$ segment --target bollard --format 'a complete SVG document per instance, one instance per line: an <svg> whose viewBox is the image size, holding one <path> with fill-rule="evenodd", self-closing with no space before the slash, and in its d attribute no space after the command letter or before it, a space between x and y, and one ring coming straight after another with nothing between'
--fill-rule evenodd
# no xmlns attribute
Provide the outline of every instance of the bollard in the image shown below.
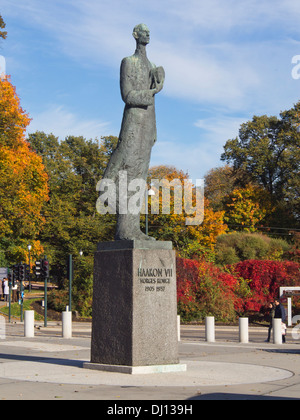
<svg viewBox="0 0 300 420"><path fill-rule="evenodd" d="M64 311L66 312L62 312L62 337L68 339L72 338L72 312L70 312Z"/></svg>
<svg viewBox="0 0 300 420"><path fill-rule="evenodd" d="M24 314L24 336L27 338L33 338L34 336L34 311L25 311Z"/></svg>
<svg viewBox="0 0 300 420"><path fill-rule="evenodd" d="M205 323L206 329L206 333L205 331L206 337L206 341L209 342L215 342L215 318L213 317L206 317Z"/></svg>
<svg viewBox="0 0 300 420"><path fill-rule="evenodd" d="M249 325L248 318L244 318L239 318L239 342L242 343L249 343Z"/></svg>
<svg viewBox="0 0 300 420"><path fill-rule="evenodd" d="M180 319L180 315L177 315L177 331L178 341L181 341L181 333L180 326L181 328Z"/></svg>
<svg viewBox="0 0 300 420"><path fill-rule="evenodd" d="M282 344L282 328L281 323L282 325L282 320L278 318L274 318L273 321L273 338L274 344Z"/></svg>

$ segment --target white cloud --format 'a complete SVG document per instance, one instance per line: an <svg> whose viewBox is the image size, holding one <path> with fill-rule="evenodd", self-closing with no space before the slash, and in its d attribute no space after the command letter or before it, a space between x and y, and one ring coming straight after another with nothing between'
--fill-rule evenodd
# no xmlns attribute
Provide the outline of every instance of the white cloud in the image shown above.
<svg viewBox="0 0 300 420"><path fill-rule="evenodd" d="M295 0L228 0L212 0L208 2L203 0L152 0L151 2L127 0L52 0L48 3L37 0L28 0L24 3L17 0L4 0L3 8L10 13L22 13L23 19L31 25L36 25L40 31L48 31L57 42L56 47L83 65L104 66L118 68L123 57L132 54L135 46L131 33L134 24L144 21L149 25L151 32L151 42L148 48L149 58L157 64L164 65L167 75L164 93L171 97L183 98L189 101L226 106L231 110L248 110L265 103L265 109L274 102L274 87L277 98L284 99L291 92L286 89L290 72L274 74L274 64L287 61L286 54L292 47L292 37L300 34L299 24L300 10L299 2ZM289 65L291 57L287 57Z"/></svg>
<svg viewBox="0 0 300 420"><path fill-rule="evenodd" d="M215 139L222 138L222 144L227 140L238 136L240 125L245 122L245 118L240 118L228 116L223 116L219 115L214 117L196 121L195 126L203 130L207 135L211 137L211 139Z"/></svg>
<svg viewBox="0 0 300 420"><path fill-rule="evenodd" d="M70 135L78 136L82 136L88 139L104 136L109 134L109 123L96 120L86 120L80 119L80 117L69 111L64 106L58 105L51 105L49 108L42 112L37 114L33 114L31 123L28 129L28 133L32 133L36 131L43 131L48 134L52 133L56 136L62 139Z"/></svg>
<svg viewBox="0 0 300 420"><path fill-rule="evenodd" d="M298 100L300 83L291 78L292 57L300 53L299 41L300 35L300 2L296 0L185 0L157 0L147 1L125 0L52 0L46 3L39 0L2 0L1 12L22 20L23 27L32 27L42 34L45 30L57 50L77 61L79 67L87 64L103 72L103 65L117 73L122 58L133 53L135 47L131 32L135 24L142 22L147 23L151 31L151 42L147 50L150 60L166 68L166 83L162 94L170 98L182 98L182 108L186 113L182 131L188 131L187 125L191 122L186 116L192 107L201 107L219 111L211 118L203 117L200 110L195 126L199 129L199 135L191 139L189 148L172 141L159 141L153 150L153 164L160 163L175 165L184 170L188 169L192 176L202 177L206 171L220 164L219 158L226 140L237 136L239 125L258 113L277 114L280 110L289 108ZM95 120L88 121L76 116L63 106L53 106L35 116L29 131L40 130L54 132L61 137L71 134L93 137L103 135L109 127L108 123ZM166 108L163 112L171 112Z"/></svg>
<svg viewBox="0 0 300 420"><path fill-rule="evenodd" d="M151 164L152 166L161 164L174 166L187 172L194 181L201 178L212 168L223 166L225 163L220 160L221 155L224 151L223 147L227 140L237 137L239 132L240 125L245 122L247 118L239 118L232 116L225 116L220 113L212 117L197 120L194 125L199 129L197 139L192 142L185 141L184 144L168 141L160 141L153 147Z"/></svg>

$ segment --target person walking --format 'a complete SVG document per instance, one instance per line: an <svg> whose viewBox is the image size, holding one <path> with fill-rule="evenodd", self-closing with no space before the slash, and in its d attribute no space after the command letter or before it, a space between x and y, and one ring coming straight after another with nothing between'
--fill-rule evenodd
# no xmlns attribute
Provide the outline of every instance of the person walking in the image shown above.
<svg viewBox="0 0 300 420"><path fill-rule="evenodd" d="M4 301L7 302L8 302L9 298L8 300L9 294L9 288L8 279L6 278L4 278L3 287Z"/></svg>
<svg viewBox="0 0 300 420"><path fill-rule="evenodd" d="M275 307L274 303L270 302L269 305L269 324L268 333L268 337L266 341L266 342L270 342L272 329L273 329L273 320L275 316Z"/></svg>

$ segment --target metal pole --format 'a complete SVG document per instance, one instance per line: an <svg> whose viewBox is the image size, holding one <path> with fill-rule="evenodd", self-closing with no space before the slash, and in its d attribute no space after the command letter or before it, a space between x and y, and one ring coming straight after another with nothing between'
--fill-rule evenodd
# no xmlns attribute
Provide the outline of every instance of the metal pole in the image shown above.
<svg viewBox="0 0 300 420"><path fill-rule="evenodd" d="M69 257L69 311L72 312L72 289L73 271L73 267L72 254L70 254Z"/></svg>
<svg viewBox="0 0 300 420"><path fill-rule="evenodd" d="M31 249L31 246L28 246L29 254L29 294L31 291L31 251L30 253Z"/></svg>
<svg viewBox="0 0 300 420"><path fill-rule="evenodd" d="M44 326L47 327L47 276L45 276L44 285L45 289L44 290Z"/></svg>
<svg viewBox="0 0 300 420"><path fill-rule="evenodd" d="M146 185L145 192L145 233L148 237L149 230L148 223L148 189Z"/></svg>
<svg viewBox="0 0 300 420"><path fill-rule="evenodd" d="M24 295L23 282L21 277L20 282L20 296L21 310L21 314L20 319L22 323L23 321L23 297Z"/></svg>
<svg viewBox="0 0 300 420"><path fill-rule="evenodd" d="M12 287L12 283L13 282L9 281L9 323L11 323L11 295ZM9 273L9 268L8 271ZM13 273L12 275L14 275Z"/></svg>

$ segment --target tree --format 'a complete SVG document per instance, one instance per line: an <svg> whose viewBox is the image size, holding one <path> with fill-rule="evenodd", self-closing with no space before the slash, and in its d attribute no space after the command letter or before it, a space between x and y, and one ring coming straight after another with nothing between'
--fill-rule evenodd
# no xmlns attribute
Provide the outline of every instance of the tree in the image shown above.
<svg viewBox="0 0 300 420"><path fill-rule="evenodd" d="M270 200L270 198L263 188L249 184L246 188L237 188L229 195L225 201L225 220L226 222L232 230L243 230L247 232L255 232L257 229L257 225L262 223L266 216L272 214L272 206Z"/></svg>
<svg viewBox="0 0 300 420"><path fill-rule="evenodd" d="M5 80L0 80L0 246L6 250L10 247L24 245L30 240L35 240L44 222L42 211L43 205L48 199L48 178L41 159L30 147L25 138L25 131L30 122L29 117L20 105L20 100L8 76Z"/></svg>
<svg viewBox="0 0 300 420"><path fill-rule="evenodd" d="M254 116L252 120L241 125L238 138L228 140L224 147L224 152L221 159L233 164L235 170L244 170L250 175L254 184L258 184L267 190L271 197L273 203L285 202L284 210L281 215L288 212L295 218L299 220L299 207L300 203L299 192L299 164L300 133L296 130L300 123L300 101L291 110L282 112L281 111L280 118L264 116Z"/></svg>
<svg viewBox="0 0 300 420"><path fill-rule="evenodd" d="M1 15L0 16L0 29L5 29L6 25ZM0 30L0 38L6 39L7 36L7 32L5 31Z"/></svg>
<svg viewBox="0 0 300 420"><path fill-rule="evenodd" d="M175 202L175 191L171 190L170 199L170 214L163 214L162 209L162 195L156 193L155 200L159 200L160 214L149 214L149 233L159 240L172 241L180 256L185 258L200 257L206 255L207 258L213 258L213 251L217 236L225 232L228 229L223 220L224 212L214 212L210 206L208 200L204 199L204 219L201 224L193 225L186 225L186 219L187 215L183 203L183 197L180 203ZM148 179L165 180L169 182L173 180L178 180L179 185L184 190L184 181L188 179L188 175L173 167L160 166L151 168L150 167ZM181 210L178 215L174 210L177 205ZM195 205L195 197L193 197L193 205Z"/></svg>
<svg viewBox="0 0 300 420"><path fill-rule="evenodd" d="M205 196L209 201L214 211L221 211L225 210L225 202L230 194L237 188L243 188L251 182L251 177L243 170L235 170L232 166L227 165L211 169L204 177L205 181Z"/></svg>
<svg viewBox="0 0 300 420"><path fill-rule="evenodd" d="M50 199L44 206L43 210L46 222L39 237L44 246L52 266L51 275L63 287L66 276L66 258L71 253L74 258L75 273L74 288L82 298L77 297L77 308L84 308L85 292L88 300L92 287L93 255L99 241L113 240L114 234L115 219L113 215L99 215L96 210L96 203L98 196L96 185L102 176L113 146L117 142L117 138L103 138L101 142L97 140L87 140L82 137L67 136L65 140L61 141L52 134L48 135L42 132L37 132L29 135L29 141L33 148L42 158L49 177ZM80 249L84 252L83 257L78 261Z"/></svg>

